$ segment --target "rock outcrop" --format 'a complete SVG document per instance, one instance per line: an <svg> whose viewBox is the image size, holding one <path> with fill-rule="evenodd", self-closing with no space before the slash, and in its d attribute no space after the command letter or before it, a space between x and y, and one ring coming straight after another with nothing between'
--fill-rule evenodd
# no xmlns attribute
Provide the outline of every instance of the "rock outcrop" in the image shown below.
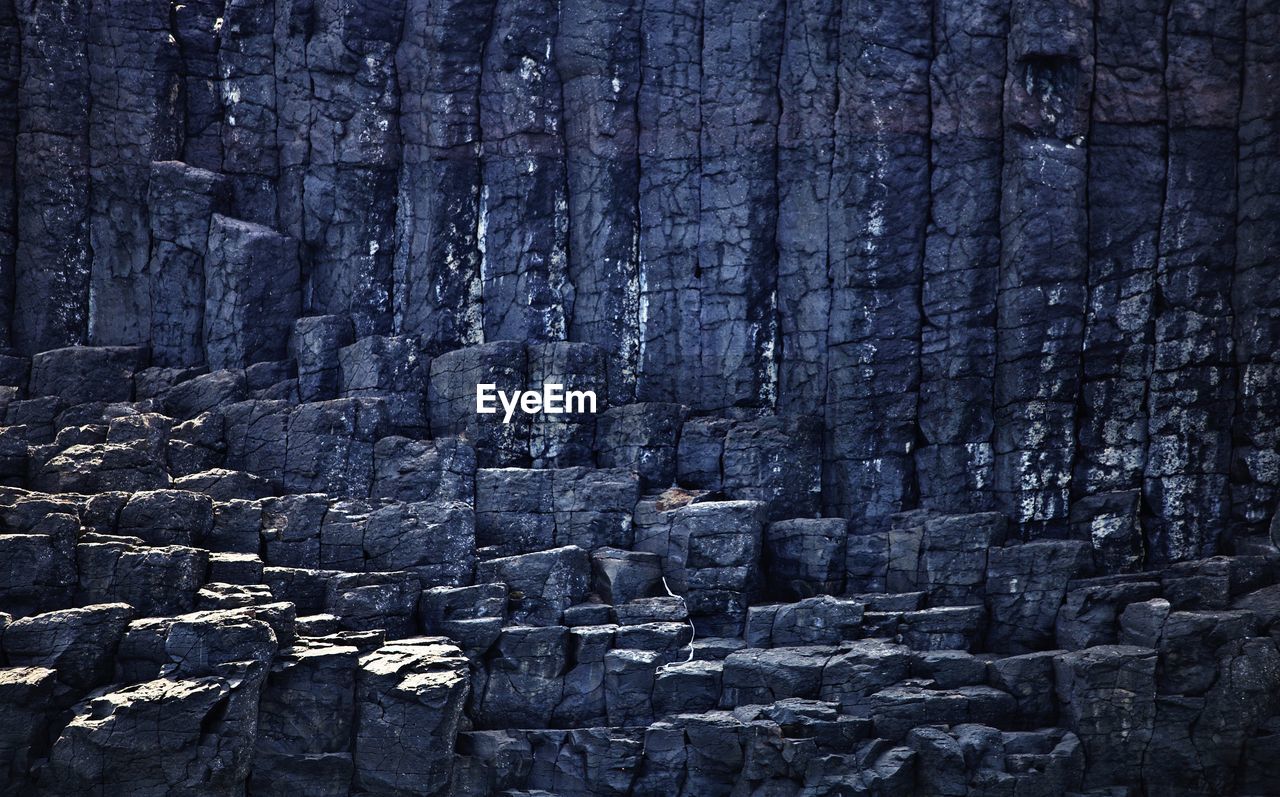
<svg viewBox="0 0 1280 797"><path fill-rule="evenodd" d="M674 795L1263 796L1280 786L1280 293L1280 12L1271 0L281 0L0 0L0 795L669 797ZM561 413L541 404L549 384L582 398ZM521 400L478 413L477 386Z"/></svg>

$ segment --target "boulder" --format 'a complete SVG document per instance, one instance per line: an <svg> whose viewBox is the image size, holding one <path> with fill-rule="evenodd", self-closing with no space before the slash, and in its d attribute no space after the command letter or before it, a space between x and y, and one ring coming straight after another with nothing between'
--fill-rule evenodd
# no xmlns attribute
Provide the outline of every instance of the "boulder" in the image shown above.
<svg viewBox="0 0 1280 797"><path fill-rule="evenodd" d="M768 588L771 595L784 599L799 599L812 597L818 594L840 594L844 591L847 529L846 523L840 519L800 518L771 522L765 531L764 554L764 566Z"/></svg>
<svg viewBox="0 0 1280 797"><path fill-rule="evenodd" d="M504 628L488 662L488 673L482 693L477 696L473 716L478 728L538 728L547 727L564 696L569 636L568 630L561 626L534 627L519 626Z"/></svg>
<svg viewBox="0 0 1280 797"><path fill-rule="evenodd" d="M361 654L355 647L325 641L301 639L293 646L281 651L273 662L263 687L255 743L255 772L264 775L268 770L257 760L264 755L346 754L349 768L355 717L355 685ZM326 766L318 769L320 781L325 781Z"/></svg>
<svg viewBox="0 0 1280 797"><path fill-rule="evenodd" d="M612 650L605 657L605 697L608 725L615 726L647 725L653 718L652 698L656 669L664 663L662 655L655 651L633 650Z"/></svg>
<svg viewBox="0 0 1280 797"><path fill-rule="evenodd" d="M735 636L741 634L747 608L759 591L760 557L767 509L761 501L726 501L686 505L672 512L671 536L686 548L683 583L671 585L673 591L684 594L693 620L700 634L715 636Z"/></svg>
<svg viewBox="0 0 1280 797"><path fill-rule="evenodd" d="M389 420L394 430L411 437L423 437L429 425L426 407L426 390L428 382L430 358L419 350L418 341L410 336L371 335L357 340L338 351L340 396L344 398L382 398L386 402Z"/></svg>
<svg viewBox="0 0 1280 797"><path fill-rule="evenodd" d="M135 492L120 511L117 529L120 534L142 538L148 545L162 546L167 545L191 546L202 545L212 529L214 518L213 501L209 496L178 489Z"/></svg>
<svg viewBox="0 0 1280 797"><path fill-rule="evenodd" d="M608 604L621 605L636 599L652 597L665 593L662 583L661 563L656 554L642 552L635 552L611 548L600 548L591 553L594 591Z"/></svg>
<svg viewBox="0 0 1280 797"><path fill-rule="evenodd" d="M300 405L289 418L283 482L285 490L291 493L321 492L344 497L368 497L372 485L374 472L374 444L389 429L385 402L376 398L343 399Z"/></svg>
<svg viewBox="0 0 1280 797"><path fill-rule="evenodd" d="M173 488L202 494L218 501L225 502L239 500L251 501L269 497L274 494L274 486L270 481L256 474L243 471L220 468L210 468L173 479Z"/></svg>
<svg viewBox="0 0 1280 797"><path fill-rule="evenodd" d="M131 401L133 397L133 375L148 365L148 353L145 348L126 346L74 346L41 352L32 357L28 392L31 397L57 396L69 406L91 402Z"/></svg>
<svg viewBox="0 0 1280 797"><path fill-rule="evenodd" d="M91 603L123 602L132 605L140 616L170 615L192 610L195 606L196 594L204 582L209 554L206 550L179 546L139 547L117 542L95 543L83 542L76 547L80 593L85 601Z"/></svg>
<svg viewBox="0 0 1280 797"><path fill-rule="evenodd" d="M590 586L591 566L587 553L577 546L566 546L540 552L488 560L479 562L476 569L476 582L481 583L500 583L506 585L509 597L511 622L533 626L551 626L559 623L566 608L585 599Z"/></svg>
<svg viewBox="0 0 1280 797"><path fill-rule="evenodd" d="M290 238L260 225L214 214L209 228L208 253L205 264L204 348L209 369L243 368L254 363L285 359L291 329L301 310L301 278L298 243Z"/></svg>
<svg viewBox="0 0 1280 797"><path fill-rule="evenodd" d="M770 521L816 516L820 509L822 462L822 429L820 420L807 416L774 415L733 424L726 432L722 457L722 489L731 498L766 502Z"/></svg>
<svg viewBox="0 0 1280 797"><path fill-rule="evenodd" d="M529 454L529 416L517 411L509 423L503 423L503 413L481 414L477 413L477 384L494 384L497 390L509 393L525 389L527 366L525 346L520 341L501 340L457 349L438 356L431 362L428 398L431 432L434 437L462 436L474 446L479 467L503 467L527 463Z"/></svg>
<svg viewBox="0 0 1280 797"><path fill-rule="evenodd" d="M276 604L192 612L175 616L143 618L130 622L116 652L119 679L129 683L137 683L160 677L194 677L235 673L246 663L254 663L253 673L265 672L281 646L292 645L294 638L294 609L288 604Z"/></svg>
<svg viewBox="0 0 1280 797"><path fill-rule="evenodd" d="M266 499L258 503L260 511L258 516L264 564L277 567L320 568L320 539L322 523L331 502L324 495L311 493Z"/></svg>
<svg viewBox="0 0 1280 797"><path fill-rule="evenodd" d="M693 713L710 711L719 705L724 664L719 661L690 661L667 664L656 670L652 698L654 714L659 717L675 714Z"/></svg>
<svg viewBox="0 0 1280 797"><path fill-rule="evenodd" d="M276 485L282 483L285 471L288 440L288 427L293 408L289 402L280 400L247 400L218 407L223 417L223 438L225 445L225 465L228 469L247 472Z"/></svg>
<svg viewBox="0 0 1280 797"><path fill-rule="evenodd" d="M53 720L52 701L57 678L54 670L42 667L0 667L0 785L0 794L15 797L31 790L32 786L29 776L31 766L46 747L45 736L48 724Z"/></svg>
<svg viewBox="0 0 1280 797"><path fill-rule="evenodd" d="M6 611L18 614L29 614L65 606L74 588L77 576L77 563L74 542L63 535L35 534L0 534L0 603Z"/></svg>
<svg viewBox="0 0 1280 797"><path fill-rule="evenodd" d="M1054 659L1055 688L1062 722L1080 738L1088 763L1084 783L1085 787L1137 783L1141 778L1141 770L1133 765L1140 760L1151 741L1155 714L1157 652L1149 648L1121 645L1104 645L1061 654Z"/></svg>
<svg viewBox="0 0 1280 797"><path fill-rule="evenodd" d="M142 440L127 443L113 443L73 445L50 459L44 464L38 477L41 484L52 491L92 494L116 490L130 492L166 488L170 482L163 457L158 457Z"/></svg>
<svg viewBox="0 0 1280 797"><path fill-rule="evenodd" d="M456 438L448 438L437 440L414 440L398 436L384 436L376 442L374 450L374 474L370 495L375 498L387 498L403 501L459 501L469 503L474 501L476 470L476 453L472 446Z"/></svg>
<svg viewBox="0 0 1280 797"><path fill-rule="evenodd" d="M1159 582L1135 580L1116 581L1105 578L1098 578L1071 583L1055 620L1056 645L1064 649L1073 650L1117 643L1120 613L1131 603L1147 601L1160 595Z"/></svg>
<svg viewBox="0 0 1280 797"><path fill-rule="evenodd" d="M161 400L167 414L181 420L193 419L201 414L232 403L250 398L247 381L243 369L217 369L184 381L165 392Z"/></svg>
<svg viewBox="0 0 1280 797"><path fill-rule="evenodd" d="M639 475L642 487L664 488L673 484L676 476L676 458L678 435L689 408L678 404L655 402L647 402L612 407L597 416L595 449L598 466L606 468L624 468L633 470Z"/></svg>
<svg viewBox="0 0 1280 797"><path fill-rule="evenodd" d="M337 616L342 629L353 631L384 630L389 638L398 639L413 636L417 627L415 619L419 596L422 588L420 580L412 573L387 572L386 573L337 573L328 578L324 608L326 612Z"/></svg>
<svg viewBox="0 0 1280 797"><path fill-rule="evenodd" d="M931 606L981 604L983 600L989 551L1003 544L1006 530L1005 517L995 512L981 514L931 517L925 521L920 561L920 570L924 580L922 586L928 590Z"/></svg>
<svg viewBox="0 0 1280 797"><path fill-rule="evenodd" d="M856 638L861 635L864 606L858 601L821 596L789 604L779 604L749 607L744 638L749 645L759 647L776 647L806 645L829 645Z"/></svg>
<svg viewBox="0 0 1280 797"><path fill-rule="evenodd" d="M59 610L16 620L3 630L3 646L6 659L11 666L44 667L55 670L61 688L77 696L113 681L116 648L134 614L133 607L123 603L106 603L81 608Z"/></svg>
<svg viewBox="0 0 1280 797"><path fill-rule="evenodd" d="M985 591L990 614L987 632L987 646L991 651L1021 653L1041 650L1053 643L1056 619L1070 580L1088 570L1090 559L1089 545L1083 542L1045 540L992 549L988 555Z"/></svg>
<svg viewBox="0 0 1280 797"><path fill-rule="evenodd" d="M335 315L300 317L294 324L290 344L290 351L297 364L299 401L307 403L337 398L341 387L339 351L354 342L354 329L349 316Z"/></svg>
<svg viewBox="0 0 1280 797"><path fill-rule="evenodd" d="M249 772L262 673L243 665L225 676L154 680L94 696L79 706L53 746L40 782L54 793L101 793L102 784L142 797L181 793L202 797L227 794L242 789Z"/></svg>
<svg viewBox="0 0 1280 797"><path fill-rule="evenodd" d="M615 642L615 628L608 625L588 625L568 628L568 670L564 676L562 697L555 710L552 725L567 728L602 726L608 723L608 688L606 660Z"/></svg>
<svg viewBox="0 0 1280 797"><path fill-rule="evenodd" d="M505 468L478 470L476 485L477 531L479 544L500 555L529 553L557 546L575 545L589 551L604 546L630 548L632 543L632 513L638 498L639 485L633 474L625 470L573 468L548 470Z"/></svg>
<svg viewBox="0 0 1280 797"><path fill-rule="evenodd" d="M836 648L825 646L806 646L763 649L748 648L731 653L724 661L721 707L726 708L756 704L768 704L786 698L818 698L822 690L824 672L829 660L838 652Z"/></svg>

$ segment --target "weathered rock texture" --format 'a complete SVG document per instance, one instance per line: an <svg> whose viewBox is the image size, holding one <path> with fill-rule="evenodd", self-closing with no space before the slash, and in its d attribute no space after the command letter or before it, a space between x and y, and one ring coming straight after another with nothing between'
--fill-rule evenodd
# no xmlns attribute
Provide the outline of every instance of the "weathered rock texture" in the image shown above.
<svg viewBox="0 0 1280 797"><path fill-rule="evenodd" d="M0 0L0 795L386 796L977 795L1269 795L1280 787L1280 148L1280 6L1265 0ZM549 383L596 396L566 414L476 413L477 384L509 393Z"/></svg>

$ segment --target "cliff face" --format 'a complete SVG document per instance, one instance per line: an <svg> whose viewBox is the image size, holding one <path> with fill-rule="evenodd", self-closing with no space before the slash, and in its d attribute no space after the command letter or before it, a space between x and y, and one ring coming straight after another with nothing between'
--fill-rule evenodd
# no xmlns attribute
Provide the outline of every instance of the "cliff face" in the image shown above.
<svg viewBox="0 0 1280 797"><path fill-rule="evenodd" d="M1280 494L1280 10L1265 0L0 0L0 665L0 794L487 794L522 788L560 794L1062 794L1081 789L1130 786L1147 794L1270 794L1276 777L1280 554L1266 535ZM547 382L598 393L599 413L477 416L475 384L511 391Z"/></svg>
<svg viewBox="0 0 1280 797"><path fill-rule="evenodd" d="M702 411L748 408L819 413L826 421L824 509L880 529L892 513L911 508L1006 512L1031 536L1060 532L1080 499L1141 490L1151 556L1166 562L1209 553L1224 533L1258 531L1279 497L1274 366L1278 119L1273 9L1259 0L1116 2L755 2L417 2L210 0L186 3L27 0L0 12L0 210L1 326L20 355L70 345L152 345L156 365L203 365L203 230L210 209L273 229L299 245L302 315L349 315L356 334L418 335L429 355L485 340L585 341L605 349L611 401L678 401ZM158 192L148 175L153 161L177 161L218 174ZM193 192L197 205L175 209L174 191ZM283 275L266 263L256 280Z"/></svg>
<svg viewBox="0 0 1280 797"><path fill-rule="evenodd" d="M0 299L11 344L23 355L75 344L151 344L157 366L206 363L201 327L206 206L288 236L300 247L302 314L351 316L354 333L419 335L430 355L484 340L581 340L605 349L611 400L676 400L702 412L744 407L819 413L827 423L823 500L825 510L881 528L900 509L1003 510L1031 535L1060 532L1081 499L1140 490L1150 554L1165 562L1208 553L1224 533L1258 531L1279 498L1272 411L1276 249L1275 13L1262 1L996 1L672 3L395 0L377 4L330 1L200 0L178 5L67 0L0 11L0 125L10 146L0 153ZM173 196L147 196L153 161L181 161L220 177L190 177L202 204L174 220Z"/></svg>

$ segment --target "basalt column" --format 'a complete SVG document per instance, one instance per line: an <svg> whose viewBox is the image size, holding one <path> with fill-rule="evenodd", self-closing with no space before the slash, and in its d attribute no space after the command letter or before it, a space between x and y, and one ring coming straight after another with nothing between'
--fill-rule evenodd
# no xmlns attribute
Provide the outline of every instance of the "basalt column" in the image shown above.
<svg viewBox="0 0 1280 797"><path fill-rule="evenodd" d="M779 88L781 111L778 134L778 296L779 346L778 409L809 414L823 402L826 386L826 350L830 299L827 207L831 197L837 71L840 54L840 0L795 0L786 4L786 22Z"/></svg>
<svg viewBox="0 0 1280 797"><path fill-rule="evenodd" d="M302 232L310 254L310 308L317 314L350 314L357 338L392 331L393 260L395 244L395 203L400 162L399 103L395 58L403 22L404 2L399 0L376 5L353 5L343 0L319 0L311 10L310 33L305 45L310 109L306 158L301 186ZM294 195L286 197L291 203L299 199Z"/></svg>
<svg viewBox="0 0 1280 797"><path fill-rule="evenodd" d="M683 399L702 409L721 409L734 406L771 406L776 398L776 236L778 213L776 177L778 108L777 83L784 27L783 5L773 0L705 0L702 25L701 154L698 243L700 380L696 393Z"/></svg>
<svg viewBox="0 0 1280 797"><path fill-rule="evenodd" d="M483 137L483 184L480 213L484 314L483 325L485 340L521 339L540 342L564 339L574 294L567 273L568 212L561 85L554 52L559 16L559 0L499 0L491 35L485 47L480 98L480 118Z"/></svg>
<svg viewBox="0 0 1280 797"><path fill-rule="evenodd" d="M1096 81L1089 141L1089 291L1083 353L1083 384L1079 404L1077 461L1072 489L1073 497L1140 489L1145 461L1148 419L1145 397L1153 353L1156 257L1165 181L1166 106L1164 88L1164 36L1168 0L1104 0L1096 5Z"/></svg>
<svg viewBox="0 0 1280 797"><path fill-rule="evenodd" d="M272 3L255 0L228 0L224 13L221 42L217 54L220 84L222 171L230 178L237 217L267 226L275 226L277 219L277 181L280 161L277 146L277 116L275 66L275 8Z"/></svg>
<svg viewBox="0 0 1280 797"><path fill-rule="evenodd" d="M13 341L20 352L29 353L87 342L90 269L89 239L89 67L87 55L88 0L72 0L60 5L37 0L18 0L17 9L21 46L21 69L18 88L18 129L16 149L16 182L21 188L17 208L17 242L15 264L16 301L12 325Z"/></svg>
<svg viewBox="0 0 1280 797"><path fill-rule="evenodd" d="M1066 525L1075 441L1075 422L1087 288L1086 144L1093 73L1092 9L1089 0L1017 0L1012 4L1004 103L1006 129L1002 211L1002 247L998 293L995 410L995 489L998 505L1028 536Z"/></svg>
<svg viewBox="0 0 1280 797"><path fill-rule="evenodd" d="M699 166L702 0L645 0L641 21L641 78L637 99L639 158L639 273L641 345L637 398L646 401L677 401L696 392L699 337L698 248Z"/></svg>
<svg viewBox="0 0 1280 797"><path fill-rule="evenodd" d="M993 473L992 448L996 297L1000 255L1000 214L1003 125L1002 104L1008 24L1008 0L938 0L934 12L934 53L930 69L931 129L931 181L930 216L925 250L921 304L923 311L919 421L922 444L915 457L922 506L946 512L976 512L991 509Z"/></svg>
<svg viewBox="0 0 1280 797"><path fill-rule="evenodd" d="M396 58L401 101L400 114L402 157L397 214L398 241L395 263L395 324L401 333L419 336L427 350L436 353L481 341L480 205L481 181L479 99L482 54L494 12L494 0L408 0L405 16L405 29Z"/></svg>
<svg viewBox="0 0 1280 797"><path fill-rule="evenodd" d="M1232 520L1238 531L1256 531L1266 523L1280 498L1280 427L1274 420L1280 416L1280 364L1275 345L1280 336L1280 228L1275 221L1280 218L1280 44L1274 33L1280 23L1280 6L1264 0L1248 0L1245 30L1245 58L1238 139L1239 155L1239 200L1236 235L1237 255L1233 294L1238 385L1232 472Z"/></svg>
<svg viewBox="0 0 1280 797"><path fill-rule="evenodd" d="M20 35L16 10L14 3L2 3L0 7L0 346L9 346L14 308L14 276L16 248L17 184L15 180L17 131L18 127L18 94L21 62L20 55Z"/></svg>
<svg viewBox="0 0 1280 797"><path fill-rule="evenodd" d="M313 3L298 3L291 0L273 0L272 63L266 73L274 74L275 148L278 153L278 172L274 185L277 201L276 213L280 230L300 241L305 241L303 200L306 169L310 161L311 127L318 109L312 95L311 75L308 63L308 40L315 25L316 10ZM244 0L248 12L251 0Z"/></svg>
<svg viewBox="0 0 1280 797"><path fill-rule="evenodd" d="M146 344L150 335L151 295L148 270L150 243L147 194L151 161L175 159L181 153L182 122L180 62L177 44L170 30L170 10L167 4L132 0L93 0L90 16L88 43L91 97L89 122L90 156L90 228L89 249L92 253L89 335L95 345Z"/></svg>
<svg viewBox="0 0 1280 797"><path fill-rule="evenodd" d="M1231 453L1231 422L1235 399L1230 296L1235 254L1237 136L1243 48L1243 0L1217 0L1207 3L1175 0L1170 7L1166 80L1169 101L1168 172L1158 254L1154 368L1149 387L1149 450L1144 473L1149 554L1157 564L1211 554L1229 515L1228 476Z"/></svg>
<svg viewBox="0 0 1280 797"><path fill-rule="evenodd" d="M182 62L183 116L182 160L190 165L211 170L220 169L222 154L222 114L218 56L226 20L227 0L184 0L172 4L172 25Z"/></svg>
<svg viewBox="0 0 1280 797"><path fill-rule="evenodd" d="M825 410L827 421L824 497L826 513L851 518L863 529L886 525L890 515L912 505L916 499L913 458L920 379L921 314L920 309L921 264L929 200L929 64L931 52L931 1L918 0L886 6L869 0L848 0L842 9L833 184L829 208L832 303L828 337L829 359Z"/></svg>
<svg viewBox="0 0 1280 797"><path fill-rule="evenodd" d="M638 243L639 226L636 97L640 82L640 0L563 0L556 63L563 83L569 208L568 275L574 287L574 304L569 326L569 338L601 346L606 351L610 404L623 404L634 398L639 339L639 300Z"/></svg>

